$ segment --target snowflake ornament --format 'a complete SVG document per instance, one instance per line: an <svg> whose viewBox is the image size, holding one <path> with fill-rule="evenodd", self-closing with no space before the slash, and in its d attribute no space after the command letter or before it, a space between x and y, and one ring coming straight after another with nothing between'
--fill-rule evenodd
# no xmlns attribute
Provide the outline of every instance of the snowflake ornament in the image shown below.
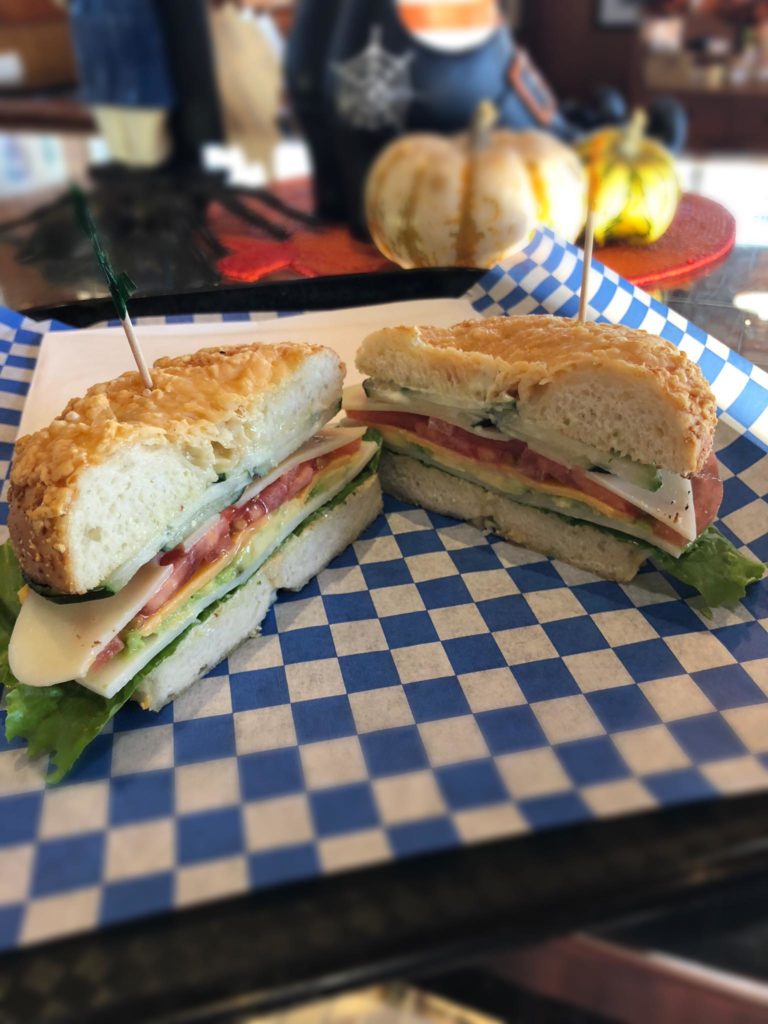
<svg viewBox="0 0 768 1024"><path fill-rule="evenodd" d="M332 65L337 84L335 100L338 115L353 127L373 132L388 127L403 130L406 113L415 96L411 80L410 65L415 55L413 51L407 51L399 56L386 50L381 43L382 30L380 25L372 26L367 47L349 59Z"/></svg>

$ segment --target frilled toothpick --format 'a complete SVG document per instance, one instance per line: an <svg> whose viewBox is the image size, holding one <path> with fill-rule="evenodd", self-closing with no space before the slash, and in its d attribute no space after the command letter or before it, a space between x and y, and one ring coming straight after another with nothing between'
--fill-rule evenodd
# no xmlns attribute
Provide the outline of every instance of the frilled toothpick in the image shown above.
<svg viewBox="0 0 768 1024"><path fill-rule="evenodd" d="M139 372L147 389L153 390L153 381L127 309L127 301L136 289L136 285L126 272L115 274L107 253L102 244L95 224L91 216L85 196L79 187L73 186L71 190L71 196L79 223L91 242L97 263L107 283L110 293Z"/></svg>

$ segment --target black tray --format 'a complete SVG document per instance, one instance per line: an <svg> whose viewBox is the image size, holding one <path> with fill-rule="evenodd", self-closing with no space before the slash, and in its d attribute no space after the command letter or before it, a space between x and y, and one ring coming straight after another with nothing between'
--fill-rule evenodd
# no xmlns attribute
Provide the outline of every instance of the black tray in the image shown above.
<svg viewBox="0 0 768 1024"><path fill-rule="evenodd" d="M350 986L392 977L419 977L482 958L487 953L585 927L608 926L638 912L671 911L737 894L742 903L765 906L768 859L768 796L753 795L568 827L297 884L154 918L149 918L0 957L0 1024L69 1020L85 1022L173 1022L235 1019ZM322 309L409 299L460 295L479 277L479 271L439 270L340 277L133 299L133 316L273 309ZM55 317L74 326L85 326L113 316L109 299L26 311L37 318ZM692 935L701 928L693 913Z"/></svg>
<svg viewBox="0 0 768 1024"><path fill-rule="evenodd" d="M298 311L321 310L430 298L460 297L484 274L483 270L455 268L437 268L405 272L399 271L290 280L152 296L135 295L128 304L132 317L266 311ZM108 297L61 305L32 307L22 312L36 320L56 319L71 326L83 328L115 317L114 306Z"/></svg>

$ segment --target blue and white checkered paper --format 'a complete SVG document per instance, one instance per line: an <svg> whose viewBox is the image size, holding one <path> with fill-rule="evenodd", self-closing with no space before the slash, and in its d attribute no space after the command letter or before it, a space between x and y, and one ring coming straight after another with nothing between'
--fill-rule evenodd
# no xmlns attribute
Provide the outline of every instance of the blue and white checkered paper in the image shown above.
<svg viewBox="0 0 768 1024"><path fill-rule="evenodd" d="M0 742L0 947L9 948L205 900L444 848L768 786L768 583L755 585L742 605L705 620L691 591L648 566L631 585L617 585L482 534L471 527L388 500L385 515L301 593L283 596L264 624L264 632L158 716L131 706L120 712L63 784L45 789L41 766L28 763L21 744ZM593 315L648 328L680 344L702 366L726 413L716 443L726 487L719 527L738 545L768 559L767 378L737 355L608 270L595 265L590 292ZM488 273L471 294L478 312L575 312L581 252L542 232L514 264ZM45 327L0 310L0 461L6 475L19 415Z"/></svg>

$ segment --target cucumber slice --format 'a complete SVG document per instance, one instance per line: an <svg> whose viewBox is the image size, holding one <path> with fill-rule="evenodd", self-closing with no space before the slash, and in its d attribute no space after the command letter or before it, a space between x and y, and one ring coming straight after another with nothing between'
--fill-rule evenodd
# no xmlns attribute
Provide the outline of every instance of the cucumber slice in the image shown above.
<svg viewBox="0 0 768 1024"><path fill-rule="evenodd" d="M607 460L598 462L590 468L602 470L613 474L650 492L658 491L663 483L662 474L656 466L642 464L621 456L609 456Z"/></svg>
<svg viewBox="0 0 768 1024"><path fill-rule="evenodd" d="M496 424L503 433L528 443L533 450L566 466L592 470L603 470L646 490L656 492L662 485L662 475L655 465L643 464L612 452L606 452L547 430L523 422L516 412L505 412L500 416L495 417Z"/></svg>
<svg viewBox="0 0 768 1024"><path fill-rule="evenodd" d="M480 435L499 440L504 435L526 442L536 452L563 465L588 470L603 470L653 493L662 486L662 477L656 466L643 464L611 452L604 452L590 446L524 421L519 414L516 400L511 399L481 407L464 405L452 398L367 379L362 386L367 397L373 402L381 402L403 411L441 418Z"/></svg>
<svg viewBox="0 0 768 1024"><path fill-rule="evenodd" d="M403 412L419 413L424 408L423 414L430 415L429 409L446 409L461 412L480 420L496 414L514 413L518 404L515 399L510 399L485 406L480 406L470 401L466 402L454 396L449 396L403 387L389 383L384 383L370 379L365 379L362 386L367 397L374 401L382 402L401 407Z"/></svg>
<svg viewBox="0 0 768 1024"><path fill-rule="evenodd" d="M213 515L234 503L252 479L248 474L244 473L215 483L209 487L198 503L189 507L185 514L173 527L151 538L144 548L118 568L104 583L107 592L117 593L122 589L141 567L154 557L161 550L171 550L182 540Z"/></svg>
<svg viewBox="0 0 768 1024"><path fill-rule="evenodd" d="M106 588L102 588L83 594L63 594L50 587L36 582L24 575L24 580L27 586L41 596L57 604L67 604L78 603L112 597L114 592Z"/></svg>

